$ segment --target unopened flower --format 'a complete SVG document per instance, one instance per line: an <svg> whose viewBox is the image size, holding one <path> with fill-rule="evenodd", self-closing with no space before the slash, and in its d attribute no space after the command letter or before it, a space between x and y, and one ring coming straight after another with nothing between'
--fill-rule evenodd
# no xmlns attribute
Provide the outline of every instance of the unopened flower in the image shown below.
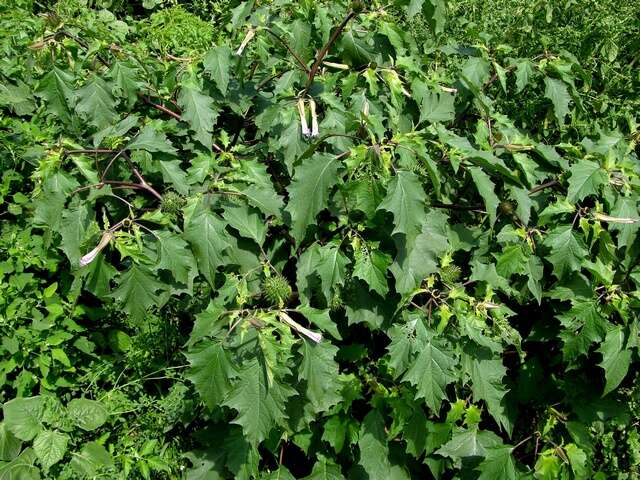
<svg viewBox="0 0 640 480"><path fill-rule="evenodd" d="M297 105L299 113L302 133L303 136L308 137L311 133L308 127L304 105L304 101L301 97L298 101Z"/></svg>
<svg viewBox="0 0 640 480"><path fill-rule="evenodd" d="M314 332L304 327L295 321L285 312L281 311L279 314L281 320L299 333L303 335L311 340L316 343L320 343L322 340L322 333Z"/></svg>
<svg viewBox="0 0 640 480"><path fill-rule="evenodd" d="M241 44L235 53L238 56L242 55L243 52L246 47L255 35L255 30L254 28L250 28L246 35Z"/></svg>
<svg viewBox="0 0 640 480"><path fill-rule="evenodd" d="M81 267L87 266L89 264L94 261L98 254L109 244L113 237L113 232L109 231L104 232L100 241L96 247L80 259L79 263Z"/></svg>
<svg viewBox="0 0 640 480"><path fill-rule="evenodd" d="M311 137L315 137L319 136L319 130L316 109L316 105L315 101L312 99L309 101L312 119Z"/></svg>

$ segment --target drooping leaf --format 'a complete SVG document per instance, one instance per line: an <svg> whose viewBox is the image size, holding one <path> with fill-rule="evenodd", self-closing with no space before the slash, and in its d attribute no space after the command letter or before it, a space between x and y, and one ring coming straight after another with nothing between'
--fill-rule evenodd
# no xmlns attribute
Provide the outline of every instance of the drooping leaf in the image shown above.
<svg viewBox="0 0 640 480"><path fill-rule="evenodd" d="M187 359L190 364L190 368L186 376L194 385L199 394L211 411L220 406L231 389L231 383L233 379L237 377L238 373L231 363L227 352L220 343L215 342L213 343L203 343L186 354Z"/></svg>
<svg viewBox="0 0 640 480"><path fill-rule="evenodd" d="M606 382L605 387L603 392L603 396L614 390L624 379L629 369L631 362L631 351L625 347L625 334L623 328L619 326L608 331L604 341L598 350L602 355L603 359L599 366L604 370Z"/></svg>
<svg viewBox="0 0 640 480"><path fill-rule="evenodd" d="M571 176L569 179L569 186L567 196L567 201L574 203L582 200L587 196L596 194L600 186L605 183L606 179L605 173L598 163L587 160L581 160L570 168Z"/></svg>
<svg viewBox="0 0 640 480"><path fill-rule="evenodd" d="M545 77L545 97L552 101L555 115L560 126L564 125L566 116L569 111L569 103L571 99L566 84L560 80L555 79L553 78Z"/></svg>
<svg viewBox="0 0 640 480"><path fill-rule="evenodd" d="M338 365L334 359L337 352L338 348L327 342L315 343L304 339L302 347L303 360L299 372L299 379L306 381L306 393L315 414L326 411L341 400L339 392L340 384L336 381L338 377Z"/></svg>
<svg viewBox="0 0 640 480"><path fill-rule="evenodd" d="M211 285L214 285L215 273L218 267L224 263L224 252L230 246L224 233L225 225L221 218L216 215L204 210L189 221L185 228L185 238L190 244L195 255L200 273L208 280Z"/></svg>
<svg viewBox="0 0 640 480"><path fill-rule="evenodd" d="M101 130L115 123L119 120L119 116L115 110L115 101L111 93L111 87L103 80L99 76L94 76L86 85L77 92L78 100L75 107L77 113L84 118L89 120L91 124Z"/></svg>

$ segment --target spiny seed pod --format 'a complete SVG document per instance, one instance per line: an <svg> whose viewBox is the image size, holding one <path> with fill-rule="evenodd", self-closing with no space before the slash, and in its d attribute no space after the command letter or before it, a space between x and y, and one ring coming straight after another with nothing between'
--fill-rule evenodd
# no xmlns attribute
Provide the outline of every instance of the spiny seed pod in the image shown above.
<svg viewBox="0 0 640 480"><path fill-rule="evenodd" d="M351 4L351 8L355 13L359 13L363 11L365 8L365 2L361 0L353 0Z"/></svg>
<svg viewBox="0 0 640 480"><path fill-rule="evenodd" d="M175 215L179 213L186 203L185 199L178 194L174 192L170 191L163 195L161 207L162 212L171 215Z"/></svg>
<svg viewBox="0 0 640 480"><path fill-rule="evenodd" d="M263 283L263 290L265 298L274 305L283 305L287 303L292 294L292 290L286 279L280 275L275 275L277 276L267 278Z"/></svg>
<svg viewBox="0 0 640 480"><path fill-rule="evenodd" d="M446 284L451 284L456 282L460 277L461 273L461 269L456 265L450 264L441 268L440 273L440 277L442 281Z"/></svg>
<svg viewBox="0 0 640 480"><path fill-rule="evenodd" d="M333 296L329 305L329 308L334 312L338 310L343 307L344 303L342 297L337 291Z"/></svg>
<svg viewBox="0 0 640 480"><path fill-rule="evenodd" d="M507 215L512 215L514 211L514 207L513 203L508 201L504 201L499 204L499 208L501 213Z"/></svg>

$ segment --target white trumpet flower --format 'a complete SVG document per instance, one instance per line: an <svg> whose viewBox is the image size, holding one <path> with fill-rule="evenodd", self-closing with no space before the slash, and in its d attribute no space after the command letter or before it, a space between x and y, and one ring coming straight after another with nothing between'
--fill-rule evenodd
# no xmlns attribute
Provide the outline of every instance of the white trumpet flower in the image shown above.
<svg viewBox="0 0 640 480"><path fill-rule="evenodd" d="M107 231L103 233L100 241L96 247L88 253L81 258L79 262L80 267L84 267L93 262L99 253L109 244L113 237L113 233L111 231Z"/></svg>

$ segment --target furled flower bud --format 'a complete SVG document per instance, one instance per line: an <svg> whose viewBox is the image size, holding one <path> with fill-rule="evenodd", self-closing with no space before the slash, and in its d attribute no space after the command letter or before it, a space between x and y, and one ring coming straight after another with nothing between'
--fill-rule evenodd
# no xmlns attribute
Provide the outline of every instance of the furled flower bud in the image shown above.
<svg viewBox="0 0 640 480"><path fill-rule="evenodd" d="M94 261L98 254L109 244L113 237L113 233L111 231L107 231L103 233L100 241L96 247L80 259L79 263L81 267L87 266L89 264Z"/></svg>
<svg viewBox="0 0 640 480"><path fill-rule="evenodd" d="M316 104L314 100L310 99L309 103L311 112L312 120L311 137L315 137L319 136L319 129L316 108Z"/></svg>
<svg viewBox="0 0 640 480"><path fill-rule="evenodd" d="M301 126L302 135L306 137L310 136L310 131L308 127L304 105L304 101L301 97L298 101L297 105L299 113Z"/></svg>

